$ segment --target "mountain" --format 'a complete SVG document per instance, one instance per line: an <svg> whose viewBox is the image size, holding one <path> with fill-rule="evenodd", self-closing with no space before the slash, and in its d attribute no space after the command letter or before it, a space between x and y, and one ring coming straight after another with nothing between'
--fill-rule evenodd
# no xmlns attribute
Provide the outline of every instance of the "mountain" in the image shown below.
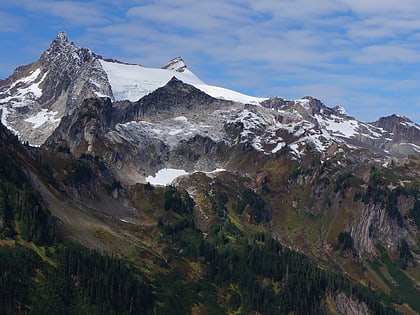
<svg viewBox="0 0 420 315"><path fill-rule="evenodd" d="M221 168L235 170L238 160L245 152L250 150L268 157L287 151L293 159L299 159L312 150L320 153L322 162L338 156L343 158L366 159L381 159L385 163L393 158L419 154L419 134L414 132L395 137L392 130L388 131L379 125L363 123L347 115L342 108L328 108L316 99L309 97L294 101L288 101L278 98L267 99L258 104L246 104L212 97L193 86L179 80L174 77L166 84L135 102L124 101L116 102L93 100L85 100L82 106L71 115L64 118L62 123L47 140L45 145L52 148L58 144L68 146L70 152L76 154L86 153L101 156L111 165L122 165L125 171L120 180L128 184L145 181L145 177L152 176L162 169L173 168L190 172L194 170L211 171ZM411 128L418 131L420 127L411 122ZM106 110L106 116L97 113ZM86 111L92 112L88 117Z"/></svg>
<svg viewBox="0 0 420 315"><path fill-rule="evenodd" d="M112 101L125 100L136 101L147 94L164 85L174 76L188 83L196 86L214 96L243 101L255 102L259 99L221 88L206 85L191 72L187 68L181 59L176 59L162 69L147 68L136 65L125 64L114 60L105 60L88 49L75 46L68 38L64 32L59 32L47 50L43 53L38 61L16 69L10 77L0 83L0 104L2 112L2 123L19 135L23 141L27 141L33 145L41 145L59 124L62 117L69 114L82 103L84 99L92 97L109 97Z"/></svg>
<svg viewBox="0 0 420 315"><path fill-rule="evenodd" d="M394 115L366 123L348 115L342 106L331 108L312 96L290 101L279 97L258 98L206 84L190 71L180 56L158 69L102 58L86 48L77 48L62 31L37 62L17 68L10 77L0 83L0 107L2 112L0 128L0 244L16 250L22 246L47 262L49 268L37 262L28 278L33 285L18 302L8 297L11 313L22 305L28 310L36 309L35 302L40 295L56 312L69 312L73 302L79 312L102 313L99 300L114 313L130 313L131 304L146 313L209 314L289 314L359 314L364 313L391 314L420 312L418 300L420 255L419 233L420 219L420 126L405 117ZM60 303L50 295L47 273L64 282L69 297ZM94 259L82 249L68 252L68 240L121 260L109 262L98 256ZM97 278L84 271L84 262L96 266ZM145 294L121 294L130 284ZM37 281L46 292L35 289ZM94 284L104 289L96 291Z"/></svg>
<svg viewBox="0 0 420 315"><path fill-rule="evenodd" d="M367 147L383 155L402 157L420 153L419 126L407 120L413 130L406 138L402 132L395 136L392 130L382 128L380 120L376 123L363 123L347 115L342 107L330 109L314 98L308 97L293 101L284 100L276 97L268 99L251 97L227 89L207 85L191 72L180 57L174 59L160 69L148 68L103 58L84 48L78 48L69 40L64 32L60 32L49 48L37 62L16 69L14 74L0 84L0 101L2 113L2 122L26 141L33 145L42 145L56 128L63 117L72 113L85 99L95 97L108 97L113 101L129 101L134 102L164 86L174 77L186 84L190 84L214 98L255 105L254 113L249 114L250 120L261 120L261 127L271 130L271 134L253 135L253 144L256 148L267 152L279 150L286 141L273 133L284 133L293 134L293 128L303 135L289 139L288 145L295 149L308 142L324 151L333 144L341 144L346 143L350 146ZM261 107L272 109L273 113L265 117L253 117L264 111Z"/></svg>

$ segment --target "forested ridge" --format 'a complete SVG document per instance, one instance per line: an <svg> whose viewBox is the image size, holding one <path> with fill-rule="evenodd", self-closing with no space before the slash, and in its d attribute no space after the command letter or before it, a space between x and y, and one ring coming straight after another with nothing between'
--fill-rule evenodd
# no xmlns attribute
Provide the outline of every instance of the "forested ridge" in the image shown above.
<svg viewBox="0 0 420 315"><path fill-rule="evenodd" d="M328 313L326 298L342 292L354 300L366 303L373 314L400 314L391 305L393 297L381 294L369 288L356 285L339 272L333 272L320 267L303 254L282 246L279 242L263 231L246 235L236 228L234 224L228 219L221 219L218 223L214 225L205 239L200 237L200 233L191 221L182 220L177 224L166 225L161 221L160 227L164 233L163 240L170 243L170 248L176 249L179 259L203 260L206 266L206 272L203 278L191 284L192 290L189 296L194 297L189 301L184 299L183 304L194 301L208 304L208 296L216 298L214 288L218 288L225 295L227 308L231 313L246 314L256 310L262 314L324 314ZM178 303L169 299L167 304ZM181 285L183 278L177 280ZM211 304L207 307L211 309Z"/></svg>
<svg viewBox="0 0 420 315"><path fill-rule="evenodd" d="M40 196L32 187L19 161L23 158L30 159L22 150L15 137L11 136L2 143L0 154L0 302L0 314L147 314L151 312L154 301L151 285L142 273L125 260L108 256L68 241L55 231L55 221Z"/></svg>

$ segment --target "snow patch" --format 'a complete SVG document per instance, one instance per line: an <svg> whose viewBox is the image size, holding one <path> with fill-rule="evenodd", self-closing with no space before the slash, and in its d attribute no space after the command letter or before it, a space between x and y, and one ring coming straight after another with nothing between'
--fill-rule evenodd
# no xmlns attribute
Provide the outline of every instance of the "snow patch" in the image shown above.
<svg viewBox="0 0 420 315"><path fill-rule="evenodd" d="M13 83L6 91L0 94L6 95L10 96L4 97L0 100L0 104L5 103L11 102L10 106L11 105L15 107L19 107L26 106L26 103L31 101L34 98L40 98L42 95L42 90L39 86L43 81L47 75L48 72L45 73L39 82L35 82L26 87L22 87L18 88L16 92L12 94L11 90L19 83L30 83L36 80L41 72L41 69L37 69L29 76L21 79Z"/></svg>
<svg viewBox="0 0 420 315"><path fill-rule="evenodd" d="M170 185L173 181L175 179L181 176L184 176L190 174L184 170L179 169L165 168L160 170L153 176L150 176L146 177L146 182L148 182L153 185L157 185L164 186Z"/></svg>
<svg viewBox="0 0 420 315"><path fill-rule="evenodd" d="M54 117L59 113L53 111L49 112L47 109L43 109L35 115L26 119L25 120L25 121L33 124L33 128L35 129L40 127L44 124L47 123L51 123L51 124L60 122L60 119L55 119Z"/></svg>
<svg viewBox="0 0 420 315"><path fill-rule="evenodd" d="M10 86L9 90L16 86L17 84L22 83L27 83L35 81L41 72L41 69L39 68L35 69L37 70L32 71L32 73L28 76L20 79L15 82ZM41 81L42 83L42 80Z"/></svg>
<svg viewBox="0 0 420 315"><path fill-rule="evenodd" d="M271 153L275 154L276 153L286 146L286 143L284 142L279 142L274 149L271 150Z"/></svg>
<svg viewBox="0 0 420 315"><path fill-rule="evenodd" d="M406 122L401 122L400 124L406 127L418 129L420 130L420 126L414 123L415 122L408 121L404 121Z"/></svg>
<svg viewBox="0 0 420 315"><path fill-rule="evenodd" d="M204 172L206 174L215 174L217 173L226 171L227 170L223 168L220 168L216 169L214 171Z"/></svg>
<svg viewBox="0 0 420 315"><path fill-rule="evenodd" d="M340 136L344 136L350 138L354 136L358 133L357 128L359 127L359 123L355 120L349 120L333 115L329 117L323 117L319 115L315 115L315 117L322 127L331 132L335 135Z"/></svg>
<svg viewBox="0 0 420 315"><path fill-rule="evenodd" d="M209 85L203 84L199 84L194 86L207 94L215 98L234 101L239 102L245 104L252 104L256 105L261 103L263 101L268 99L266 98L262 98L250 96L231 90L225 88Z"/></svg>
<svg viewBox="0 0 420 315"><path fill-rule="evenodd" d="M200 79L187 69L182 73L172 70L152 68L148 68L137 65L130 65L100 60L101 65L107 74L113 93L115 100L124 100L135 101L163 86L174 76L186 83L194 85L203 83Z"/></svg>

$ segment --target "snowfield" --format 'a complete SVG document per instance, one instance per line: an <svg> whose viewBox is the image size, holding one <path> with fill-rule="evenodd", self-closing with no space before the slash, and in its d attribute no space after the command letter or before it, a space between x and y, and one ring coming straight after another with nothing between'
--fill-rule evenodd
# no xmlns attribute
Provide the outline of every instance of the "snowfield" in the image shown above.
<svg viewBox="0 0 420 315"><path fill-rule="evenodd" d="M153 185L166 186L171 184L173 180L181 176L182 176L190 174L184 170L167 168L166 168L159 170L154 176L150 176L146 177L146 182L148 182Z"/></svg>
<svg viewBox="0 0 420 315"><path fill-rule="evenodd" d="M165 85L174 77L201 90L212 97L244 103L258 104L267 99L250 96L224 88L208 85L199 79L196 75L186 68L181 72L171 69L148 68L137 65L131 65L100 60L100 62L107 75L116 101L126 100L133 101L137 101L144 96Z"/></svg>
<svg viewBox="0 0 420 315"><path fill-rule="evenodd" d="M148 182L153 185L158 186L166 186L171 185L176 178L183 176L190 175L190 173L189 173L184 170L180 169L165 168L160 170L155 174L156 175L146 177L145 181ZM226 171L226 169L222 168L218 168L213 171L207 172L201 172L209 176L215 175L216 174L220 172ZM194 171L193 173L200 172L198 171Z"/></svg>

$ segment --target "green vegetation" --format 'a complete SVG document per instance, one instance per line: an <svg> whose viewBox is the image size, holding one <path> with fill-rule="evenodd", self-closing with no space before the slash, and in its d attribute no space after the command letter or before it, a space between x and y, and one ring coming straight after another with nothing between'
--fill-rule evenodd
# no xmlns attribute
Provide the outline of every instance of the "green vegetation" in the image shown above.
<svg viewBox="0 0 420 315"><path fill-rule="evenodd" d="M348 232L340 232L338 239L339 246L341 251L352 250L353 248L353 240L350 233Z"/></svg>
<svg viewBox="0 0 420 315"><path fill-rule="evenodd" d="M254 310L264 314L286 314L292 312L299 314L323 314L326 310L325 300L327 295L342 292L358 300L363 301L377 314L392 314L397 312L383 304L384 300L375 292L367 288L352 285L350 281L342 275L328 271L319 267L304 255L284 247L269 235L263 232L255 232L243 233L227 218L219 218L218 221L213 225L205 239L195 226L184 219L178 219L178 224L169 226L161 221L158 225L163 233L162 241L167 241L168 247L174 250L172 257L179 260L199 261L204 258L206 269L203 279L187 282L185 278L178 274L170 274L171 288L173 283L177 283L185 305L190 305L192 301L198 301L206 309L210 309L212 314L218 309L218 314L224 314L219 310L220 306L211 305L205 296L214 296L214 288L230 293L228 300L229 307L246 314ZM162 302L165 310L173 309L175 301L166 295L167 299ZM183 314L184 309L172 314Z"/></svg>
<svg viewBox="0 0 420 315"><path fill-rule="evenodd" d="M165 200L164 204L164 208L166 211L171 210L181 214L184 213L192 213L194 206L194 201L190 197L186 191L180 191L173 186L167 186L165 191L164 200Z"/></svg>
<svg viewBox="0 0 420 315"><path fill-rule="evenodd" d="M420 312L420 301L418 298L418 293L415 288L412 280L402 271L398 267L390 258L387 254L384 248L378 244L377 248L380 254L380 258L381 262L379 264L378 260L374 266L375 272L382 273L380 269L381 263L387 268L388 271L393 280L394 281L387 281L387 285L392 289L392 296L395 302L407 301L412 308L418 312Z"/></svg>
<svg viewBox="0 0 420 315"><path fill-rule="evenodd" d="M403 219L398 207L398 201L400 197L412 197L416 200L411 214L414 218L416 220L418 210L416 210L416 206L420 197L420 190L414 186L405 187L398 184L398 177L389 170L379 170L375 167L372 167L368 184L366 191L362 198L363 203L367 203L372 202L381 204L386 210L388 215L391 219L395 219L401 227L403 224ZM395 187L391 186L395 185Z"/></svg>
<svg viewBox="0 0 420 315"><path fill-rule="evenodd" d="M51 255L52 259L57 262L57 268L45 262L31 249L19 246L12 248L0 248L0 283L1 309L4 314L24 313L37 314L126 314L130 313L143 314L150 313L153 302L151 287L137 270L119 260L108 257L74 244L66 243L56 247L56 253Z"/></svg>
<svg viewBox="0 0 420 315"><path fill-rule="evenodd" d="M344 171L344 172L339 174L335 182L334 192L336 193L341 191L343 199L345 196L345 192L348 188L353 187L358 187L362 185L363 183L362 179L359 178L355 176L350 172L348 171Z"/></svg>
<svg viewBox="0 0 420 315"><path fill-rule="evenodd" d="M50 245L54 242L55 236L54 225L50 224L52 219L49 212L40 201L39 197L34 190L30 188L26 181L22 185L23 189L17 189L16 186L9 185L5 186L0 183L0 223L0 235L6 238L15 237L18 233L21 238L27 241L33 242L38 245Z"/></svg>
<svg viewBox="0 0 420 315"><path fill-rule="evenodd" d="M142 314L150 314L154 304L152 289L148 279L133 266L124 260L110 257L66 241L56 234L54 220L40 197L35 191L17 163L18 159L12 151L7 154L2 151L0 167L0 245L6 247L0 247L0 314L127 314L131 313ZM72 169L74 180L87 180L86 167L77 161Z"/></svg>
<svg viewBox="0 0 420 315"><path fill-rule="evenodd" d="M416 200L412 209L411 209L409 214L411 218L412 218L419 229L420 229L420 200Z"/></svg>
<svg viewBox="0 0 420 315"><path fill-rule="evenodd" d="M243 192L242 197L237 206L236 211L240 214L242 214L244 210L248 207L252 215L253 220L257 223L268 222L270 218L270 214L264 201L257 193L250 189L247 189Z"/></svg>

